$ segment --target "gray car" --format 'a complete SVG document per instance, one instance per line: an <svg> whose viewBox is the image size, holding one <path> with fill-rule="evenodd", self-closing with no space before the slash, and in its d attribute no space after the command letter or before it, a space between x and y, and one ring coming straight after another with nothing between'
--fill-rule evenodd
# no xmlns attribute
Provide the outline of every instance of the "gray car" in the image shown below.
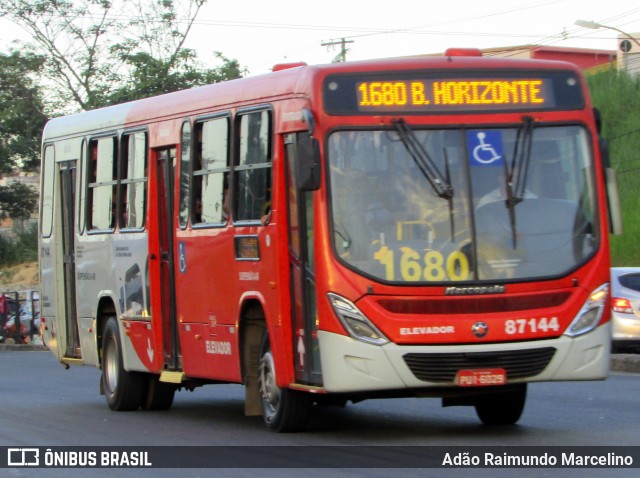
<svg viewBox="0 0 640 478"><path fill-rule="evenodd" d="M612 318L613 328L612 338L613 352L640 351L640 267L617 267L611 269Z"/></svg>

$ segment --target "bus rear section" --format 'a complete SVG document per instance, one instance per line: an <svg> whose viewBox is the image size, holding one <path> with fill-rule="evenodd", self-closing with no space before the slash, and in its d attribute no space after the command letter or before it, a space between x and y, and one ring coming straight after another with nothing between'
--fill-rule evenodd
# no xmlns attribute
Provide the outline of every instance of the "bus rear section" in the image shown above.
<svg viewBox="0 0 640 478"><path fill-rule="evenodd" d="M88 131L83 121L59 123L61 143L44 140L41 248L42 298L46 342L62 362L94 365L102 368L102 389L113 410L169 408L176 391L216 383L244 383L246 415L260 414L271 431L303 430L313 406L406 396L443 397L443 405L474 406L483 424L516 424L524 410L528 382L605 379L608 371L610 339L607 204L596 123L582 75L571 65L553 62L511 61L453 56L446 58L391 60L311 67L304 66L94 112L113 121L109 130ZM90 162L94 145L109 164L92 179L90 166L75 171L71 151ZM92 201L115 198L115 218L101 208L81 205L87 195ZM141 196L140 222L128 223L121 215ZM63 198L66 184L76 195L71 209ZM91 229L92 214L103 229Z"/></svg>

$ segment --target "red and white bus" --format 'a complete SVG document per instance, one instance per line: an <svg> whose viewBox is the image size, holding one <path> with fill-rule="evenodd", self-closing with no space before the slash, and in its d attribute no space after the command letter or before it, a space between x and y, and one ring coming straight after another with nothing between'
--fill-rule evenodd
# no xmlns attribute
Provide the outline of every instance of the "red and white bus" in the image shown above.
<svg viewBox="0 0 640 478"><path fill-rule="evenodd" d="M44 129L40 242L42 332L45 343L61 362L101 368L101 389L111 410L169 409L177 390L222 383L245 384L245 414L262 415L268 428L277 431L301 430L313 405L409 395L443 397L443 405L471 405L485 424L512 424L521 418L528 382L605 379L610 364L609 257L606 183L596 118L583 77L575 65L559 62L482 58L478 51L449 51L442 57L406 58L316 66L279 64L272 73L173 93L51 120Z"/></svg>

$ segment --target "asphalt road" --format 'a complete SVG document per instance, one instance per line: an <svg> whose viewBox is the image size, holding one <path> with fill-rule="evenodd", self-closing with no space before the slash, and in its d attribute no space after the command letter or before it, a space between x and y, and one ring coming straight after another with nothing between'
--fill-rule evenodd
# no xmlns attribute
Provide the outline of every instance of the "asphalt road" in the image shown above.
<svg viewBox="0 0 640 478"><path fill-rule="evenodd" d="M272 445L281 453L295 453L296 447L351 447L372 463L384 463L384 453L406 453L409 447L420 447L424 454L437 456L438 446L466 450L481 446L499 447L517 445L525 447L604 446L634 446L640 443L638 395L640 375L615 372L604 382L543 383L531 385L525 412L518 426L490 428L480 425L472 408L441 408L439 399L396 399L367 401L341 408L322 408L315 411L307 432L296 434L275 434L267 431L258 417L243 417L243 387L235 385L207 386L191 392L178 392L173 408L166 412L111 412L98 392L99 371L92 367L73 367L66 371L48 351L13 353L6 349L0 352L0 373L3 390L0 394L0 446L75 446L186 446L191 451L198 446L266 447L246 460L264 460ZM496 469L390 469L377 467L333 470L320 468L303 469L276 468L260 469L161 469L145 470L9 469L0 471L1 476L17 477L98 476L187 477L256 476L299 477L332 476L384 477L417 476L514 476L514 470ZM588 469L517 469L521 476L637 477L638 469ZM385 447L376 454L366 447Z"/></svg>

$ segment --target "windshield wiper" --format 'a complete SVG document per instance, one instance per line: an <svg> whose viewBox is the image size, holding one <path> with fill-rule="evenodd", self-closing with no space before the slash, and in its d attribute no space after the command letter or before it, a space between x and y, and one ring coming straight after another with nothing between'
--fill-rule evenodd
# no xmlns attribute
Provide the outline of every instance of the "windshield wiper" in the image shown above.
<svg viewBox="0 0 640 478"><path fill-rule="evenodd" d="M534 122L533 117L525 116L523 119L523 124L517 133L514 149L514 153L510 171L508 173L507 182L508 188L511 192L508 207L511 207L524 200L526 192L526 183L528 171L530 163Z"/></svg>
<svg viewBox="0 0 640 478"><path fill-rule="evenodd" d="M403 118L391 120L404 146L424 176L431 185L437 195L444 199L452 199L454 192L448 177L445 177L422 145L415 136L413 131Z"/></svg>
<svg viewBox="0 0 640 478"><path fill-rule="evenodd" d="M523 116L523 126L518 130L514 147L514 152L510 169L505 161L506 187L506 206L509 210L509 215L512 232L512 240L514 250L517 246L517 234L516 225L515 206L525 199L526 191L526 182L531 156L532 140L534 125L534 121L532 117L528 116Z"/></svg>

